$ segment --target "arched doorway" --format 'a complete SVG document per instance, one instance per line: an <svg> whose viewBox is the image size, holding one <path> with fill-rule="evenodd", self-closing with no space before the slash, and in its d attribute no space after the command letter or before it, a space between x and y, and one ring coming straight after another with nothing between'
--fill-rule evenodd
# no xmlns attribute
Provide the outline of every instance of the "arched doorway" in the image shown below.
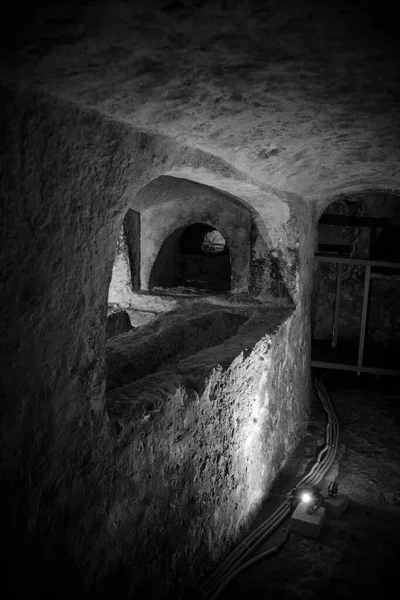
<svg viewBox="0 0 400 600"><path fill-rule="evenodd" d="M203 223L195 223L188 226L179 228L169 235L162 246L151 271L149 286L150 289L157 287L170 288L182 287L207 291L226 291L231 289L231 264L228 246L221 232L211 225Z"/></svg>
<svg viewBox="0 0 400 600"><path fill-rule="evenodd" d="M400 199L397 195L380 192L372 192L350 196L342 196L330 205L320 218L318 225L319 245L316 257L318 266L315 280L313 322L313 365L352 371L400 374L398 363L400 356L400 242L399 232Z"/></svg>

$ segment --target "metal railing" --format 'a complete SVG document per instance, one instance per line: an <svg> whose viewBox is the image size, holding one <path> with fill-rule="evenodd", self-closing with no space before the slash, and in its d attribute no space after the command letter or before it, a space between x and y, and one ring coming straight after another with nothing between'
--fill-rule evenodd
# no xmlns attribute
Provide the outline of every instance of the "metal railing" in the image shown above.
<svg viewBox="0 0 400 600"><path fill-rule="evenodd" d="M343 267L344 264L355 266L364 266L365 270L361 318L357 360L356 364L341 363L336 361L319 360L315 358L315 353L313 353L311 364L312 367L354 371L358 373L363 372L391 375L400 375L400 364L398 369L393 369L382 367L367 366L363 364L367 323L371 270L374 267L381 267L399 270L400 275L400 263L387 261L363 259L316 254L315 257L318 262L335 263L337 268L333 323L332 324L332 348L336 350L338 339L341 291Z"/></svg>

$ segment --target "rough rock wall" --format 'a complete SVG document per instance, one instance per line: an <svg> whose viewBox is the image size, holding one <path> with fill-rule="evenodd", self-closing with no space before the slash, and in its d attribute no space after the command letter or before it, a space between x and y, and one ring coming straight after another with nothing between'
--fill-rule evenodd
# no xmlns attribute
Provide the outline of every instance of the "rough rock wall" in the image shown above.
<svg viewBox="0 0 400 600"><path fill-rule="evenodd" d="M132 283L131 265L129 255L127 241L123 226L122 225L118 238L113 266L112 275L108 296L108 302L111 304L116 304L122 306L126 306L130 304L132 297L133 288Z"/></svg>
<svg viewBox="0 0 400 600"><path fill-rule="evenodd" d="M42 567L45 563L48 577L53 570L58 541L61 548L69 547L63 533L68 511L78 500L75 492L77 479L86 477L86 463L93 454L92 441L104 408L105 365L103 348L105 333L107 295L117 237L121 222L124 190L144 186L154 175L148 171L146 153L135 150L135 137L126 128L37 93L1 89L1 146L1 250L0 269L2 274L1 329L1 415L1 514L4 519L2 530L13 567L27 575L25 581L9 572L15 586L36 582L43 587L51 583L43 575ZM68 563L68 550L59 551L65 555L59 564Z"/></svg>
<svg viewBox="0 0 400 600"><path fill-rule="evenodd" d="M128 209L123 221L119 234L116 248L112 274L108 296L108 302L112 304L129 305L132 299L132 291L140 289L140 214L132 209Z"/></svg>
<svg viewBox="0 0 400 600"><path fill-rule="evenodd" d="M396 2L387 3L334 0L288 0L284 2L257 0L245 2L188 0L176 2L149 0L145 2L94 0L83 5L54 0L36 21L29 18L21 25L23 14L19 11L16 25L5 30L12 50L3 76L37 85L144 130L158 132L221 158L255 180L323 203L325 198L357 186L400 190L398 165L400 112L398 66L399 60L398 7Z"/></svg>
<svg viewBox="0 0 400 600"><path fill-rule="evenodd" d="M194 302L191 306L167 313L160 316L150 323L133 332L110 341L106 345L107 381L107 389L116 388L141 379L157 370L171 369L171 365L181 361L183 357L198 353L201 349L218 345L225 339L233 336L239 327L248 317L247 310L235 312L205 304L206 311L199 302Z"/></svg>
<svg viewBox="0 0 400 600"><path fill-rule="evenodd" d="M154 550L154 533L163 531L163 499L157 505L148 497L149 489L140 479L141 469L133 462L143 443L134 432L116 439L106 423L104 411L104 346L107 296L118 233L130 198L157 176L160 163L170 170L172 151L165 140L144 142L124 125L102 119L96 114L30 91L2 91L2 139L6 153L2 155L2 242L1 267L4 277L1 308L2 340L2 514L6 519L3 530L8 545L10 562L26 575L23 581L9 565L14 587L28 585L49 593L58 589L60 576L64 577L66 596L85 577L88 583L124 567L127 541L120 534L118 511L135 496L141 497L139 512L128 517L134 524L147 509L145 548ZM302 292L294 275L293 279L299 301L296 311L277 331L276 344L269 350L275 364L266 367L253 346L257 344L264 354L270 343L257 323L257 336L242 349L228 347L229 364L237 359L239 367L231 367L224 362L225 346L221 356L207 354L197 363L186 365L190 373L195 368L198 385L195 415L200 415L209 388L215 390L210 423L219 424L221 403L234 402L236 391L246 395L248 453L257 452L257 469L245 488L228 496L224 489L226 452L240 462L247 458L232 451L242 441L231 438L233 414L209 461L212 491L206 493L202 509L203 524L220 497L220 515L227 514L234 505L234 525L218 520L207 530L228 537L214 548L219 556L234 539L240 526L262 498L298 433L307 405L308 318L307 285ZM269 371L265 384L278 429L272 436L269 416L254 439L251 412L261 378ZM163 544L156 552L158 570L171 552L171 531L164 530ZM158 459L167 451L179 457L183 447L173 445L168 433ZM300 278L306 275L307 244L299 250ZM164 576L179 584L178 567L169 565ZM173 521L181 533L190 527L189 510L182 522ZM151 422L150 439L158 440L157 420ZM259 469L269 455L263 481L258 483ZM179 497L182 481L178 479L170 500ZM245 466L235 466L236 477L243 481ZM191 380L184 379L185 393L191 398ZM173 406L163 402L164 409L172 419ZM135 558L140 551L136 545L126 554ZM132 540L136 538L136 529L126 526ZM263 315L268 328L273 317ZM291 237L282 233L282 246ZM147 415L144 399L139 409ZM198 563L193 569L198 575L202 568ZM154 505L153 526L149 526ZM238 506L232 504L236 494Z"/></svg>
<svg viewBox="0 0 400 600"><path fill-rule="evenodd" d="M164 598L180 598L182 593L196 584L202 573L240 538L302 433L307 409L307 384L298 358L303 340L296 322L287 310L258 310L234 335L220 345L205 349L179 362L176 366L110 391L107 396L107 406L112 432L103 437L104 457L102 481L107 490L107 502L97 542L107 548L107 554L100 547L82 551L85 540L76 539L76 554L86 556L86 570L99 579L124 557L130 568L116 573L115 580L124 576L126 587L139 597ZM93 465L93 477L100 477L99 465Z"/></svg>
<svg viewBox="0 0 400 600"><path fill-rule="evenodd" d="M304 209L293 215L294 227L285 229L281 239L292 245L283 248L282 254L296 252L296 270L289 260L285 277L297 301L296 309L260 309L231 337L219 345L203 349L173 365L162 366L157 373L113 389L107 394L107 408L110 421L110 457L119 448L117 467L113 472L114 494L109 498L108 519L103 521L101 538L108 549L108 558L101 562L101 550L87 554L86 570L101 582L104 573L111 573L124 555L131 568L115 568L115 575L109 579L111 586L123 581L123 587L140 597L177 598L195 588L202 575L240 539L300 436L307 420L308 398L310 296L315 238L316 215ZM178 312L184 339L185 318Z"/></svg>
<svg viewBox="0 0 400 600"><path fill-rule="evenodd" d="M299 288L297 279L299 267L298 260L298 235L296 219L292 217L291 223L285 226L281 226L276 234L275 247L271 247L260 232L254 222L252 223L250 272L249 277L249 292L264 302L271 298L275 302L281 302L286 304L295 302L298 296Z"/></svg>

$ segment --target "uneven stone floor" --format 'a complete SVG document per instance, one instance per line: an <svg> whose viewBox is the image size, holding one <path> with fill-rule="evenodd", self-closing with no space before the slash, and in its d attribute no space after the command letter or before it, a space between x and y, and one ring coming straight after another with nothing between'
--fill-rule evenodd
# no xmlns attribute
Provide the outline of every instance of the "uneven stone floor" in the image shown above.
<svg viewBox="0 0 400 600"><path fill-rule="evenodd" d="M340 422L340 442L338 458L325 480L337 477L340 490L349 496L349 508L339 520L327 519L318 540L291 534L279 553L259 563L237 577L218 597L222 600L252 598L317 600L395 597L400 543L400 384L399 378L374 378L370 375L343 374L338 372L325 373L323 379ZM318 400L314 399L310 417L309 432L283 475L275 486L270 499L254 524L258 525L282 502L284 495L291 487L293 482L312 465L323 440L326 420ZM282 539L283 533L279 529L271 540L256 552L261 552Z"/></svg>

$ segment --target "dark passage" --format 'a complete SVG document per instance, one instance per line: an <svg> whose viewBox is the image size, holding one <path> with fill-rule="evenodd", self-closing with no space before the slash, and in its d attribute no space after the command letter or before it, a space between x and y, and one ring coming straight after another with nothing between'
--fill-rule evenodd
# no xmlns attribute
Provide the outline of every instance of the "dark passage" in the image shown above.
<svg viewBox="0 0 400 600"><path fill-rule="evenodd" d="M180 228L171 234L163 244L152 270L150 280L149 288L160 287L184 287L205 290L221 291L230 289L231 281L231 267L229 251L225 240L218 230L209 225L201 223L196 223L185 228Z"/></svg>

